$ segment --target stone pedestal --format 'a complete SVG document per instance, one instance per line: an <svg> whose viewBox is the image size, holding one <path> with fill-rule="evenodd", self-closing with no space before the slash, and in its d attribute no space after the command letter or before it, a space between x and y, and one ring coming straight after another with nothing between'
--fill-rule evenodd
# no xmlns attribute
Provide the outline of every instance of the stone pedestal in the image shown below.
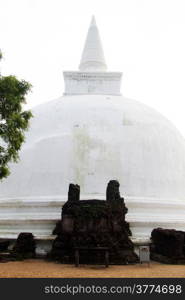
<svg viewBox="0 0 185 300"><path fill-rule="evenodd" d="M53 232L57 236L53 243L52 250L50 254L50 258L66 263L74 263L74 249L77 247L84 247L88 248L97 247L108 247L110 259L110 263L121 264L135 263L138 261L138 257L134 252L134 246L129 237L131 234L128 223L125 220L125 214L128 212L124 202L124 199L120 197L119 188L119 183L113 180L108 183L106 195L106 200L95 200L97 199L79 201L79 186L77 186L70 184L68 194L69 198L62 208L62 219L57 224ZM102 258L100 257L94 257L85 250L81 258L81 263L100 263Z"/></svg>

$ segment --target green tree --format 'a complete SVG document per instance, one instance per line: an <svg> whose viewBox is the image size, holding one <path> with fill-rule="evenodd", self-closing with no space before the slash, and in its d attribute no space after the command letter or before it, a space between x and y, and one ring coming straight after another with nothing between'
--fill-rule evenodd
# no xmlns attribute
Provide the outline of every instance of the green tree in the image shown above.
<svg viewBox="0 0 185 300"><path fill-rule="evenodd" d="M2 76L0 73L0 180L6 177L10 174L10 170L8 164L10 162L17 162L19 157L19 151L25 139L24 132L28 129L29 121L32 116L31 111L23 111L22 106L25 102L25 97L31 87L29 83L23 80L19 80L14 76ZM0 59L3 57L0 51Z"/></svg>

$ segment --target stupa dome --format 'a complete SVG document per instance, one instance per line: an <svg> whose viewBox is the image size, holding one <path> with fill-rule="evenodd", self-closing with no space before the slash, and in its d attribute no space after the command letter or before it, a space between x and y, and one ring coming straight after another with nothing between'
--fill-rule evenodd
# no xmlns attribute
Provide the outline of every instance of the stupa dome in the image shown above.
<svg viewBox="0 0 185 300"><path fill-rule="evenodd" d="M121 72L107 72L105 60L97 27L93 18L88 34L80 66L80 71L72 72L64 72L65 92L63 97L35 107L32 112L34 117L26 137L26 142L21 151L19 164L11 164L11 175L0 186L1 203L7 201L16 203L33 201L32 206L45 201L47 209L44 210L44 220L53 216L54 221L60 214L60 209L57 216L56 211L50 209L54 201L60 204L67 199L68 184L72 182L81 186L81 199L104 199L106 187L109 180L114 179L119 180L121 193L125 198L129 210L128 219L131 223L131 228L136 236L149 235L154 226L181 229L185 229L185 217L183 212L185 207L185 141L178 131L168 120L153 109L136 101L123 97L120 93Z"/></svg>
<svg viewBox="0 0 185 300"><path fill-rule="evenodd" d="M12 197L41 197L66 196L69 183L73 182L79 184L84 197L91 198L104 196L107 182L113 178L119 181L122 194L126 196L137 197L153 197L162 201L167 198L175 200L180 199L185 200L185 144L183 138L168 120L152 109L136 101L119 96L95 95L80 95L76 96L64 96L58 99L39 106L33 109L33 118L25 146L22 150L19 163L11 167L12 174L1 186L1 196Z"/></svg>

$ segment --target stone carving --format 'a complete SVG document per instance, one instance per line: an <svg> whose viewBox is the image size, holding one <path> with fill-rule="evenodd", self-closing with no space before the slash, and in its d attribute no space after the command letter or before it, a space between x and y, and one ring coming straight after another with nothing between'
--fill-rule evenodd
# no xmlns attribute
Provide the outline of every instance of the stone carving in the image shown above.
<svg viewBox="0 0 185 300"><path fill-rule="evenodd" d="M106 200L109 202L118 201L123 198L120 197L119 186L119 182L115 180L111 180L111 182L110 180L107 186L106 195Z"/></svg>
<svg viewBox="0 0 185 300"><path fill-rule="evenodd" d="M129 225L125 220L125 215L127 211L123 198L120 197L118 181L113 180L108 183L106 195L106 200L95 200L97 199L79 201L79 195L80 187L70 183L68 194L69 198L62 208L62 219L57 223L53 233L58 235L54 241L52 249L49 255L50 258L66 263L74 263L74 251L75 247L87 247L91 248L96 247L109 247L110 263L120 264L135 263L138 261L138 257L134 252L134 246L129 237L130 233ZM101 255L94 256L86 250L85 250L81 258L81 263L99 263L102 259Z"/></svg>
<svg viewBox="0 0 185 300"><path fill-rule="evenodd" d="M157 261L164 263L175 264L184 264L185 262L185 232L172 229L167 229L157 228L152 231L151 236L152 243L151 246L151 259Z"/></svg>
<svg viewBox="0 0 185 300"><path fill-rule="evenodd" d="M70 184L69 186L68 197L68 201L79 201L80 197L80 186L78 185Z"/></svg>

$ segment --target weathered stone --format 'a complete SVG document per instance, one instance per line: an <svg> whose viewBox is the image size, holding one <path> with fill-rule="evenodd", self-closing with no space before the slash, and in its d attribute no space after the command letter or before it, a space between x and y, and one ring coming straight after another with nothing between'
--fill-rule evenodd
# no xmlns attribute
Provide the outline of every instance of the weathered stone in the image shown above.
<svg viewBox="0 0 185 300"><path fill-rule="evenodd" d="M78 185L71 184L69 185L68 196L68 201L79 201L80 199L80 186Z"/></svg>
<svg viewBox="0 0 185 300"><path fill-rule="evenodd" d="M170 263L174 264L185 263L185 232L172 229L167 229L157 228L152 231L151 236L152 243L151 248L151 259L165 263Z"/></svg>
<svg viewBox="0 0 185 300"><path fill-rule="evenodd" d="M111 180L111 182L110 180L107 186L106 193L106 200L110 202L118 200L117 201L121 200L120 199L120 195L119 188L120 185L119 182L115 180Z"/></svg>
<svg viewBox="0 0 185 300"><path fill-rule="evenodd" d="M13 248L12 252L12 256L16 258L17 259L33 258L35 257L35 253L36 245L33 234L32 233L28 233L25 232L21 233L20 233Z"/></svg>
<svg viewBox="0 0 185 300"><path fill-rule="evenodd" d="M9 245L10 245L10 241L8 240L1 240L0 243L0 251L6 251L7 250Z"/></svg>
<svg viewBox="0 0 185 300"><path fill-rule="evenodd" d="M53 244L52 250L49 256L54 259L64 262L74 262L74 251L75 247L86 247L90 248L103 247L108 247L110 255L110 262L120 264L134 263L138 261L138 257L134 252L134 248L133 244L129 238L130 233L129 225L125 220L125 214L128 212L124 202L124 199L120 197L119 188L119 182L113 180L108 183L106 201L102 200L95 200L97 199L79 201L73 200L69 197L68 201L65 203L62 209L62 219L57 223L53 233L58 235ZM81 262L86 263L99 263L102 258L101 255L97 256L84 250L83 254L81 258ZM75 187L74 185L70 185L70 191L72 191L71 187Z"/></svg>

